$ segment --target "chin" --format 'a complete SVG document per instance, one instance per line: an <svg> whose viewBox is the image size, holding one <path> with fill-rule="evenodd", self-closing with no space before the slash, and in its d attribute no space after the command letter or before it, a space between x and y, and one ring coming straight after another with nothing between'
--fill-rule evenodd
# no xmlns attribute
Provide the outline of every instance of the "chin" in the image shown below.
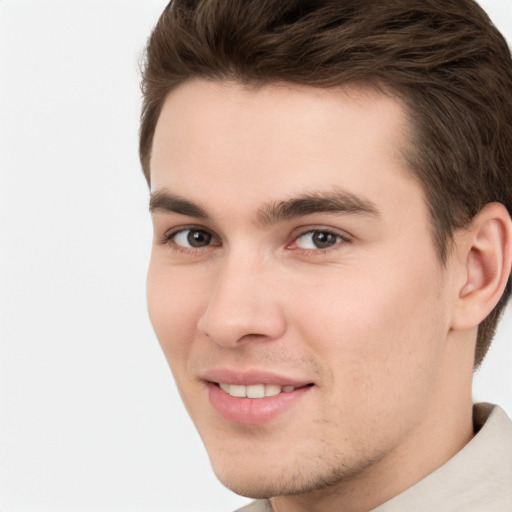
<svg viewBox="0 0 512 512"><path fill-rule="evenodd" d="M235 493L249 498L258 499L269 498L276 495L276 493L280 493L283 485L282 478L278 476L278 469L274 463L272 468L272 461L266 462L256 458L250 453L246 453L239 457L226 457L226 452L219 457L210 453L210 460L215 474L219 481L226 487Z"/></svg>
<svg viewBox="0 0 512 512"><path fill-rule="evenodd" d="M266 486L264 482L257 482L253 477L253 481L241 481L239 477L229 478L231 477L226 478L217 475L221 483L227 488L236 494L245 497L253 499L269 499L274 496L283 495L283 492L275 486Z"/></svg>
<svg viewBox="0 0 512 512"><path fill-rule="evenodd" d="M297 495L331 487L350 477L354 471L347 470L344 463L332 464L333 461L320 460L316 462L312 458L307 462L307 458L299 457L292 463L279 465L279 453L277 453L266 463L260 460L251 464L249 460L224 461L220 462L212 460L212 467L217 477L222 484L233 492L242 496L254 499L263 499L278 496Z"/></svg>
<svg viewBox="0 0 512 512"><path fill-rule="evenodd" d="M272 497L281 495L294 494L299 491L298 489L292 489L289 482L286 482L281 479L277 480L267 473L263 477L260 471L255 471L250 474L240 473L234 470L226 471L215 471L217 477L223 485L235 493L242 496L254 499L267 499Z"/></svg>

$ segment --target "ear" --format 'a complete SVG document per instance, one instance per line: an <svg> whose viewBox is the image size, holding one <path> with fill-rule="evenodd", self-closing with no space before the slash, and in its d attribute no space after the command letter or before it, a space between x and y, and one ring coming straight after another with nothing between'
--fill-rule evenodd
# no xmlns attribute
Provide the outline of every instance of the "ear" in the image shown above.
<svg viewBox="0 0 512 512"><path fill-rule="evenodd" d="M458 289L457 302L452 321L452 329L466 329L477 327L490 313L501 298L511 274L512 258L512 221L505 207L499 203L488 203L473 220L467 231L462 232L460 236L455 240L456 244L457 260L462 264L462 274L461 284Z"/></svg>

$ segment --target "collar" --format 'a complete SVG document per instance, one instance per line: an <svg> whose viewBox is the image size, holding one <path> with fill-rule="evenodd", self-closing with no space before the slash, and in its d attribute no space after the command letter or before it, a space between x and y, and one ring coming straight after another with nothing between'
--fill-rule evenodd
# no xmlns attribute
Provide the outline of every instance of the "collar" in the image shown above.
<svg viewBox="0 0 512 512"><path fill-rule="evenodd" d="M464 448L442 466L402 493L376 508L372 512L487 512L512 512L512 423L505 413L500 407L489 404L475 404L473 411L473 416L476 435ZM273 512L269 500L259 500L243 508L237 512Z"/></svg>
<svg viewBox="0 0 512 512"><path fill-rule="evenodd" d="M464 448L442 466L416 484L394 498L374 509L373 512L429 512L433 511L454 512L464 510L464 512L511 512L512 505L512 423L505 413L500 407L489 404L478 404L474 406L473 415L476 435Z"/></svg>

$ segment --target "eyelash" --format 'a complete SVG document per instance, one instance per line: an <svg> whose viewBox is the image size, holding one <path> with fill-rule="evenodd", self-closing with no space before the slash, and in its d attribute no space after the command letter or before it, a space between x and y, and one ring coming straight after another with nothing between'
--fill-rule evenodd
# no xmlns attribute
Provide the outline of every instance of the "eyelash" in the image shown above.
<svg viewBox="0 0 512 512"><path fill-rule="evenodd" d="M303 237L307 235L313 235L314 233L328 235L335 237L337 239L335 243L324 248L319 247L313 248L306 248L306 249L298 247L294 250L303 252L308 254L312 252L317 253L325 253L335 249L341 244L347 243L352 240L345 234L333 229L318 227L320 228L311 228L298 234L293 240L292 244L288 244L288 247L293 244L297 244L298 240Z"/></svg>
<svg viewBox="0 0 512 512"><path fill-rule="evenodd" d="M292 242L288 243L286 247L289 248L291 245L296 244L299 239L313 233L320 233L334 236L339 240L331 246L324 248L310 248L306 249L298 247L291 250L307 254L318 253L325 253L333 250L341 244L349 243L353 240L346 234L330 228L314 227L300 232L294 236ZM173 251L189 254L196 254L210 247L217 247L222 244L209 244L205 246L196 248L190 247L185 247L175 242L175 237L181 233L192 231L202 232L208 234L213 240L217 240L216 235L203 227L191 225L192 226L182 226L164 234L161 244L170 246Z"/></svg>
<svg viewBox="0 0 512 512"><path fill-rule="evenodd" d="M180 252L188 254L194 254L198 252L203 250L208 247L211 247L211 244L204 247L197 248L189 247L185 247L176 243L174 239L178 234L187 232L188 231L193 231L206 233L212 237L213 240L218 238L208 230L204 228L197 226L191 225L189 226L182 226L164 234L162 241L162 245L167 245L174 251Z"/></svg>

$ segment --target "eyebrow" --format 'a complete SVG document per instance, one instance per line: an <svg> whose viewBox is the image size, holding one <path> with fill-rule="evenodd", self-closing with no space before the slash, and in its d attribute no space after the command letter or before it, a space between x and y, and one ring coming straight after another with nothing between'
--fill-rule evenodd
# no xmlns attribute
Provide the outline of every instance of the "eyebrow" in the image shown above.
<svg viewBox="0 0 512 512"><path fill-rule="evenodd" d="M329 213L346 214L365 215L375 217L380 217L380 213L376 205L372 201L343 190L335 189L328 192L317 192L304 194L288 200L275 202L263 208L258 214L258 220L263 225L273 224L284 221L317 213Z"/></svg>
<svg viewBox="0 0 512 512"><path fill-rule="evenodd" d="M286 200L273 202L262 207L257 214L258 223L265 226L317 213L330 213L360 215L365 215L375 217L380 217L380 213L376 205L366 198L336 188L326 192L321 191L303 194ZM162 190L151 194L149 208L150 212L168 212L203 219L209 219L210 215L206 209L200 205L174 194Z"/></svg>
<svg viewBox="0 0 512 512"><path fill-rule="evenodd" d="M160 211L179 214L203 219L207 219L210 217L206 209L188 200L163 190L151 194L150 198L149 209L151 213Z"/></svg>

